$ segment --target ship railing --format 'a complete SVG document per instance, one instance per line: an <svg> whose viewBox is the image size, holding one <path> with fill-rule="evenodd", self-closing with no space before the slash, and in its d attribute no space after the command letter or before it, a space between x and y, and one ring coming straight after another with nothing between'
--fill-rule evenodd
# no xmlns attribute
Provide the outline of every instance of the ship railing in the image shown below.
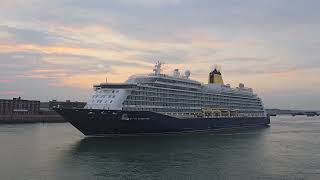
<svg viewBox="0 0 320 180"><path fill-rule="evenodd" d="M252 116L234 115L226 116L220 115L222 116L216 115L204 115L201 113L187 113L171 112L170 113L164 112L160 112L158 113L162 113L162 114L174 117L181 118L197 118L201 119L206 118L218 118L216 119L221 118L221 119L224 118L228 118L245 117L264 117L266 116L260 115L250 115Z"/></svg>
<svg viewBox="0 0 320 180"><path fill-rule="evenodd" d="M159 98L164 99L159 101L160 102L169 102L165 100L172 100L170 99L186 101L191 102L196 102L201 104L210 105L219 105L224 104L228 106L239 106L243 105L246 106L259 107L262 105L258 102L242 102L235 100L220 100L218 99L208 100L200 98L195 98L194 96L182 97L175 97L178 96L182 96L184 95L179 95L173 96L175 95L168 95L170 96L164 94L162 95L145 95L135 94L130 96L135 97L137 97L137 99L133 99L133 100L140 101L148 101L149 98Z"/></svg>
<svg viewBox="0 0 320 180"><path fill-rule="evenodd" d="M220 97L208 98L204 97L209 95L206 95L201 94L200 93L201 97L194 95L196 93L191 93L191 92L188 94L182 93L184 94L179 94L178 92L174 93L166 92L153 91L143 90L134 90L140 93L142 94L132 94L132 96L141 96L156 97L171 98L177 96L182 96L187 97L184 99L191 98L197 98L193 100L209 101L208 102L212 101L209 99L213 99L217 101L235 103L248 103L253 105L261 103L255 99L249 99L245 100L238 98L240 99L231 99L236 97ZM158 94L156 95L149 95L147 94L151 93ZM215 95L212 96L220 96L215 94Z"/></svg>
<svg viewBox="0 0 320 180"><path fill-rule="evenodd" d="M136 88L137 84L131 84L121 83L117 84L115 83L111 84L107 83L106 84L94 85L94 88L107 89L131 89Z"/></svg>

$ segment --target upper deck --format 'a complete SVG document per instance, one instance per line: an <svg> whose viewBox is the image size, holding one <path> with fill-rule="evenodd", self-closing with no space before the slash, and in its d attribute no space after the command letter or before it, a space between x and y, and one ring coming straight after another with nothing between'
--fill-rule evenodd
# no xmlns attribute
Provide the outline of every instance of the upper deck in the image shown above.
<svg viewBox="0 0 320 180"><path fill-rule="evenodd" d="M140 110L175 114L182 114L198 113L203 109L223 109L230 112L238 112L239 114L251 116L260 116L264 114L264 110L261 99L255 94L253 92L251 88L244 87L244 84L239 84L239 87L233 88L229 85L224 85L220 70L215 70L210 73L209 82L208 84L203 84L198 81L190 79L190 71L186 71L184 75L180 75L179 69L175 69L173 75L168 75L160 73L161 68L156 65L155 73L149 74L134 75L129 77L127 81L123 83L102 83L94 86L94 93L87 102L86 108L91 109L123 110L132 111Z"/></svg>
<svg viewBox="0 0 320 180"><path fill-rule="evenodd" d="M203 84L198 81L190 79L191 72L187 70L184 75L181 75L178 69L174 69L173 75L167 75L161 73L161 63L158 63L154 69L155 73L147 74L141 74L130 76L126 82L122 83L102 83L98 85L94 85L95 90L96 89L133 89L138 86L145 85L156 87L164 87L176 89L195 91L206 93L215 93L235 95L244 96L258 96L254 94L252 89L244 86L241 82L238 87L233 88L228 84L223 84L222 76L220 71L216 69L210 73L210 80L208 84ZM219 84L215 82L215 74L211 73L215 73L219 76L220 80L218 79Z"/></svg>

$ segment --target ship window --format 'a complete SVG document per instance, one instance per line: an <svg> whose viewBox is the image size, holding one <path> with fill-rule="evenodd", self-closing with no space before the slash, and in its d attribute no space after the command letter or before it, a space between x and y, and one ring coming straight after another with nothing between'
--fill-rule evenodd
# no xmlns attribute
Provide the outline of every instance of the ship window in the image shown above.
<svg viewBox="0 0 320 180"><path fill-rule="evenodd" d="M111 98L112 95L109 95L108 98Z"/></svg>
<svg viewBox="0 0 320 180"><path fill-rule="evenodd" d="M113 95L113 98L115 98L115 95Z"/></svg>
<svg viewBox="0 0 320 180"><path fill-rule="evenodd" d="M110 103L114 102L112 101L111 99Z"/></svg>
<svg viewBox="0 0 320 180"><path fill-rule="evenodd" d="M112 93L116 92L114 91L113 89Z"/></svg>
<svg viewBox="0 0 320 180"><path fill-rule="evenodd" d="M118 90L115 92L118 93L120 91Z"/></svg>

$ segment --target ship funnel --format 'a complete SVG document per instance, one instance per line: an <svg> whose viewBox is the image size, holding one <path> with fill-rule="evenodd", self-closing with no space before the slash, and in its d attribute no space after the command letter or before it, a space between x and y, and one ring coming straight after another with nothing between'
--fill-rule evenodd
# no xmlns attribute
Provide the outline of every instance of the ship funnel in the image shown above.
<svg viewBox="0 0 320 180"><path fill-rule="evenodd" d="M219 84L223 85L224 84L222 76L220 69L221 69L221 66L217 65L214 65L214 69L210 72L209 77L209 82L207 83L212 84Z"/></svg>

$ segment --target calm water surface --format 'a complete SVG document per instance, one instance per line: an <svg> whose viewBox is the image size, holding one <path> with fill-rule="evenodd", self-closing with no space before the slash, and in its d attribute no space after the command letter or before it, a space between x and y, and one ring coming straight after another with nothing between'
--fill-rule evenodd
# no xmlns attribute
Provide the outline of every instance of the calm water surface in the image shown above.
<svg viewBox="0 0 320 180"><path fill-rule="evenodd" d="M273 118L270 128L192 135L179 135L144 137L94 138L86 138L68 123L48 124L0 125L0 180L36 180L40 179L49 180L61 180L120 179L316 179L320 179L320 118L296 117L284 116Z"/></svg>

